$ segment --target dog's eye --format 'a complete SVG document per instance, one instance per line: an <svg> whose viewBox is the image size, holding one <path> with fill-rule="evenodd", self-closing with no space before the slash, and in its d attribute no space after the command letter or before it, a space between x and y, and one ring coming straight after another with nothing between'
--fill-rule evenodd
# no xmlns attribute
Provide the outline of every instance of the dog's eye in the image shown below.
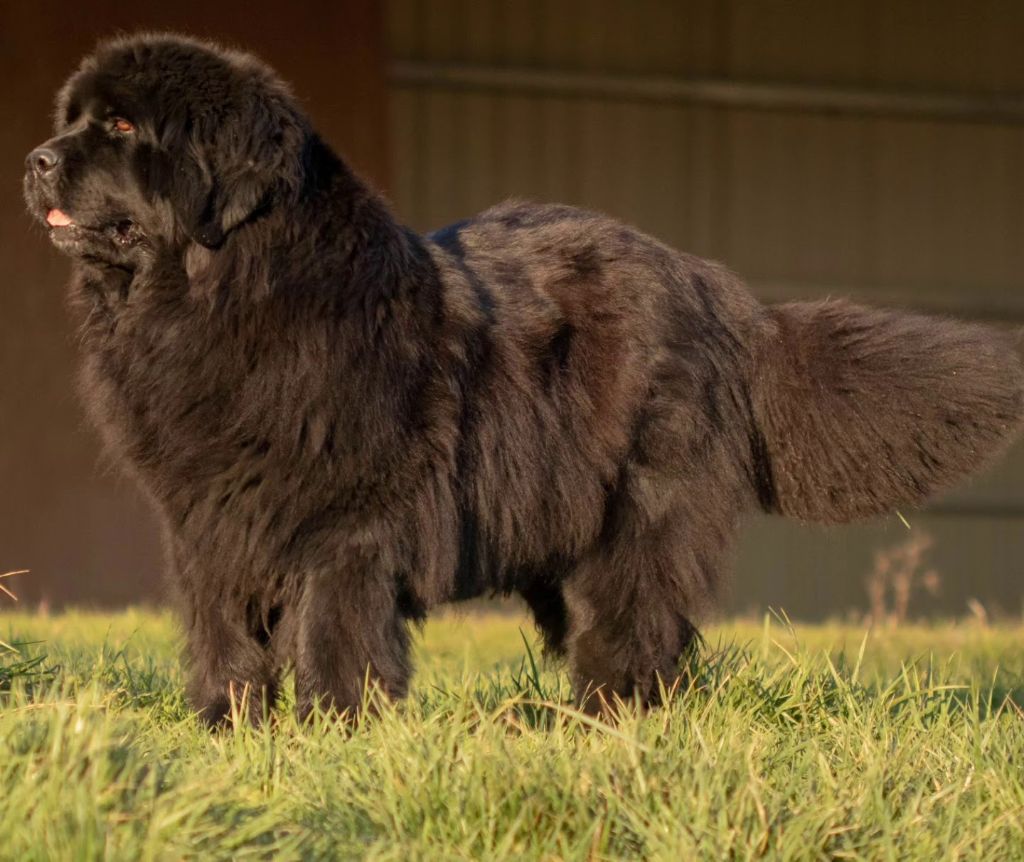
<svg viewBox="0 0 1024 862"><path fill-rule="evenodd" d="M114 117L110 119L111 128L116 131L123 134L128 134L134 132L135 128L131 122L121 117Z"/></svg>

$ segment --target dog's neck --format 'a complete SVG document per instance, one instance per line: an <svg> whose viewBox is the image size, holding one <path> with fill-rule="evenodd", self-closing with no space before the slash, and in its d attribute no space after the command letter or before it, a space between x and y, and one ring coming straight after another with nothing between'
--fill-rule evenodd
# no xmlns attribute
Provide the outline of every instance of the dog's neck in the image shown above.
<svg viewBox="0 0 1024 862"><path fill-rule="evenodd" d="M311 135L304 155L306 181L295 201L273 206L254 220L229 233L222 247L213 251L194 244L186 250L182 262L191 295L222 296L225 292L244 302L262 301L282 292L327 305L337 314L366 313L372 308L400 298L414 296L422 285L436 281L436 274L425 244L415 233L396 222L383 199L364 182L318 136ZM288 266L276 265L287 259Z"/></svg>

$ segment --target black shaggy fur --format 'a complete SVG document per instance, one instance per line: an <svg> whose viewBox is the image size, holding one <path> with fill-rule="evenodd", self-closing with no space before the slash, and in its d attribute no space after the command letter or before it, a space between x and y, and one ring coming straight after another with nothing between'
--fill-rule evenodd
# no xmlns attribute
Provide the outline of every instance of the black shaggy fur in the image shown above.
<svg viewBox="0 0 1024 862"><path fill-rule="evenodd" d="M409 677L409 625L441 602L495 592L521 594L532 609L550 650L567 653L580 701L590 709L612 694L651 702L677 675L700 618L716 598L740 516L755 507L812 521L843 522L919 503L988 460L1009 442L1022 417L1022 367L1007 337L980 326L830 302L763 307L725 267L674 251L624 224L570 207L507 203L426 237L407 231L314 132L283 84L255 58L176 36L150 35L107 42L75 72L58 98L55 137L31 156L25 194L41 221L58 210L74 223L50 228L51 238L75 260L72 295L83 316L83 391L92 418L159 511L188 635L192 702L209 722L220 720L234 695L273 702L281 668L294 663L301 712L318 700L341 710L357 708L365 678L393 697L404 695Z"/></svg>

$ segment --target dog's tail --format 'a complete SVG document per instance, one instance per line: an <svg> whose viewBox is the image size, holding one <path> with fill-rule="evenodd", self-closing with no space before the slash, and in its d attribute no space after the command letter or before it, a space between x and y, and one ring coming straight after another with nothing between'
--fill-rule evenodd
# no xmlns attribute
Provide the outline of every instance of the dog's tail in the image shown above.
<svg viewBox="0 0 1024 862"><path fill-rule="evenodd" d="M753 438L754 482L763 509L811 521L839 523L918 504L984 464L1008 446L1024 417L1024 371L1010 335L984 326L900 312L870 309L839 301L782 304L769 309L777 327L751 386L755 428Z"/></svg>

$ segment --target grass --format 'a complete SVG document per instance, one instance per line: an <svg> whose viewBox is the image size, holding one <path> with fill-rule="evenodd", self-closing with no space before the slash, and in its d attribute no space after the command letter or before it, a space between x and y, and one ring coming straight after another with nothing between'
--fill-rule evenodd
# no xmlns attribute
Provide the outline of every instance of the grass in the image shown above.
<svg viewBox="0 0 1024 862"><path fill-rule="evenodd" d="M872 632L852 627L738 623L713 628L693 689L666 709L609 726L582 720L571 711L565 673L536 659L532 631L518 616L445 617L428 625L419 648L419 671L410 699L348 733L322 720L302 729L286 714L273 729L238 728L212 736L199 728L183 699L173 622L167 615L133 611L118 614L0 615L0 672L0 857L23 860L124 859L366 858L403 860L502 859L1024 859L1024 627L939 624Z"/></svg>

